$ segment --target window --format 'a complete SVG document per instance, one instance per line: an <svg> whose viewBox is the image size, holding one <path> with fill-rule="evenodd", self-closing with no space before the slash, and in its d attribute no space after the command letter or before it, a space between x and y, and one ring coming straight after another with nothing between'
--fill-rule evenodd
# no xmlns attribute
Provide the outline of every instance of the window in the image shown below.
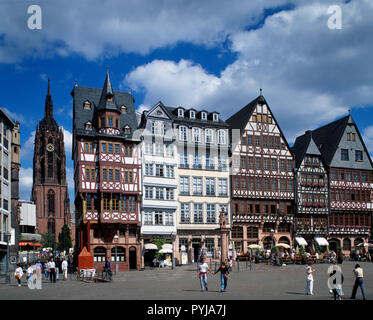
<svg viewBox="0 0 373 320"><path fill-rule="evenodd" d="M243 228L238 226L234 226L233 228L232 226L232 238L243 238Z"/></svg>
<svg viewBox="0 0 373 320"><path fill-rule="evenodd" d="M203 223L203 205L201 204L194 204L194 223Z"/></svg>
<svg viewBox="0 0 373 320"><path fill-rule="evenodd" d="M214 239L212 238L206 238L205 240L205 244L207 253L212 254L214 251Z"/></svg>
<svg viewBox="0 0 373 320"><path fill-rule="evenodd" d="M201 162L201 158L199 154L198 153L194 153L193 162L193 168L196 169L201 169L202 167Z"/></svg>
<svg viewBox="0 0 373 320"><path fill-rule="evenodd" d="M269 170L269 159L268 158L264 158L263 160L263 164L264 170Z"/></svg>
<svg viewBox="0 0 373 320"><path fill-rule="evenodd" d="M155 144L155 154L158 156L162 156L163 158L163 144Z"/></svg>
<svg viewBox="0 0 373 320"><path fill-rule="evenodd" d="M189 177L180 177L180 193L183 194L189 194Z"/></svg>
<svg viewBox="0 0 373 320"><path fill-rule="evenodd" d="M260 136L255 136L255 146L260 146Z"/></svg>
<svg viewBox="0 0 373 320"><path fill-rule="evenodd" d="M112 117L108 117L108 125L109 127L113 127L113 118Z"/></svg>
<svg viewBox="0 0 373 320"><path fill-rule="evenodd" d="M155 190L156 199L161 200L165 199L164 198L163 187L156 187Z"/></svg>
<svg viewBox="0 0 373 320"><path fill-rule="evenodd" d="M226 132L223 130L218 130L218 144L226 144Z"/></svg>
<svg viewBox="0 0 373 320"><path fill-rule="evenodd" d="M341 149L341 160L343 161L347 161L349 160L349 156L348 149Z"/></svg>
<svg viewBox="0 0 373 320"><path fill-rule="evenodd" d="M188 156L187 152L181 152L180 155L180 167L183 168L188 168Z"/></svg>
<svg viewBox="0 0 373 320"><path fill-rule="evenodd" d="M109 181L113 181L113 169L109 169Z"/></svg>
<svg viewBox="0 0 373 320"><path fill-rule="evenodd" d="M128 183L132 184L133 182L133 171L131 170L125 170L125 183L128 184Z"/></svg>
<svg viewBox="0 0 373 320"><path fill-rule="evenodd" d="M163 213L160 211L155 211L154 214L154 224L157 225L163 225Z"/></svg>
<svg viewBox="0 0 373 320"><path fill-rule="evenodd" d="M190 223L190 204L188 203L181 203L180 206L180 222L183 223Z"/></svg>
<svg viewBox="0 0 373 320"><path fill-rule="evenodd" d="M253 136L252 135L248 135L247 139L247 143L248 145L252 145L253 143Z"/></svg>
<svg viewBox="0 0 373 320"><path fill-rule="evenodd" d="M148 176L153 176L153 164L145 164L145 175Z"/></svg>
<svg viewBox="0 0 373 320"><path fill-rule="evenodd" d="M174 200L174 190L171 188L166 188L166 200Z"/></svg>
<svg viewBox="0 0 373 320"><path fill-rule="evenodd" d="M130 126L126 125L123 130L125 134L130 134L131 133L131 129Z"/></svg>
<svg viewBox="0 0 373 320"><path fill-rule="evenodd" d="M153 187L149 186L145 186L145 199L153 199Z"/></svg>
<svg viewBox="0 0 373 320"><path fill-rule="evenodd" d="M215 195L215 178L206 178L206 195Z"/></svg>
<svg viewBox="0 0 373 320"><path fill-rule="evenodd" d="M184 117L184 110L182 109L178 109L178 117Z"/></svg>
<svg viewBox="0 0 373 320"><path fill-rule="evenodd" d="M219 196L226 196L228 195L227 190L228 190L227 185L227 179L223 179L219 178L218 183L218 188Z"/></svg>
<svg viewBox="0 0 373 320"><path fill-rule="evenodd" d="M170 144L171 145L165 145L166 155L168 157L174 157L174 146Z"/></svg>
<svg viewBox="0 0 373 320"><path fill-rule="evenodd" d="M247 227L247 238L258 238L258 228L256 227Z"/></svg>
<svg viewBox="0 0 373 320"><path fill-rule="evenodd" d="M209 223L216 223L216 217L215 208L215 204L207 204L206 207L206 222Z"/></svg>
<svg viewBox="0 0 373 320"><path fill-rule="evenodd" d="M219 114L214 113L213 116L213 121L215 121L215 122L219 120L218 115Z"/></svg>
<svg viewBox="0 0 373 320"><path fill-rule="evenodd" d="M127 107L124 105L121 106L121 111L123 114L127 113Z"/></svg>
<svg viewBox="0 0 373 320"><path fill-rule="evenodd" d="M85 123L85 129L88 130L92 130L92 123L88 121L88 122Z"/></svg>
<svg viewBox="0 0 373 320"><path fill-rule="evenodd" d="M202 178L200 177L193 177L193 195L202 195Z"/></svg>
<svg viewBox="0 0 373 320"><path fill-rule="evenodd" d="M170 178L174 178L174 167L171 165L166 165L166 177Z"/></svg>
<svg viewBox="0 0 373 320"><path fill-rule="evenodd" d="M165 219L165 225L168 226L173 226L174 224L173 216L174 216L172 212L166 212L164 213Z"/></svg>
<svg viewBox="0 0 373 320"><path fill-rule="evenodd" d="M246 169L246 157L245 156L241 156L241 163L240 161L241 165L241 169Z"/></svg>
<svg viewBox="0 0 373 320"><path fill-rule="evenodd" d="M193 128L193 142L198 143L200 142L200 129L198 128Z"/></svg>
<svg viewBox="0 0 373 320"><path fill-rule="evenodd" d="M203 120L207 120L207 114L204 112L202 112L201 115L201 119Z"/></svg>
<svg viewBox="0 0 373 320"><path fill-rule="evenodd" d="M355 150L355 161L363 161L363 152L360 150Z"/></svg>
<svg viewBox="0 0 373 320"><path fill-rule="evenodd" d="M165 176L164 175L164 169L162 164L156 164L156 176L161 177Z"/></svg>
<svg viewBox="0 0 373 320"><path fill-rule="evenodd" d="M195 111L192 111L191 109L190 113L190 117L191 119L195 119Z"/></svg>
<svg viewBox="0 0 373 320"><path fill-rule="evenodd" d="M212 157L211 158L211 154L206 152L206 170L214 170L215 166L214 165L214 161Z"/></svg>
<svg viewBox="0 0 373 320"><path fill-rule="evenodd" d="M213 143L213 130L211 129L206 129L205 132L205 142L208 143Z"/></svg>
<svg viewBox="0 0 373 320"><path fill-rule="evenodd" d="M120 179L120 170L119 169L115 169L115 181L119 181Z"/></svg>
<svg viewBox="0 0 373 320"><path fill-rule="evenodd" d="M113 144L112 143L108 143L108 152L111 153L113 152Z"/></svg>
<svg viewBox="0 0 373 320"><path fill-rule="evenodd" d="M120 145L119 144L115 144L114 147L114 152L118 154L120 153Z"/></svg>
<svg viewBox="0 0 373 320"><path fill-rule="evenodd" d="M179 129L179 140L182 141L187 141L187 127L183 126L180 126Z"/></svg>
<svg viewBox="0 0 373 320"><path fill-rule="evenodd" d="M91 104L88 100L84 102L83 107L85 110L91 110Z"/></svg>
<svg viewBox="0 0 373 320"><path fill-rule="evenodd" d="M107 169L105 168L104 167L102 172L103 176L103 180L106 181L107 181Z"/></svg>
<svg viewBox="0 0 373 320"><path fill-rule="evenodd" d="M103 247L97 247L95 248L94 249L94 262L105 262L106 260L106 249Z"/></svg>
<svg viewBox="0 0 373 320"><path fill-rule="evenodd" d="M272 171L277 171L277 160L275 159L271 159L271 167Z"/></svg>
<svg viewBox="0 0 373 320"><path fill-rule="evenodd" d="M153 154L152 143L145 143L145 154L147 155L151 155Z"/></svg>

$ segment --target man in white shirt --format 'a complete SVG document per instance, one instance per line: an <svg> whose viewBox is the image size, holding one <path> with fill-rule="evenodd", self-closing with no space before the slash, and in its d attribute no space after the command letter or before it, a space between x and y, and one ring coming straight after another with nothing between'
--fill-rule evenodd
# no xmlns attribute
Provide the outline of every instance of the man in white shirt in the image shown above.
<svg viewBox="0 0 373 320"><path fill-rule="evenodd" d="M208 270L211 274L211 271L208 265L205 261L205 258L203 258L202 257L201 262L198 266L198 276L200 279L201 291L205 291L204 290L208 291L207 284L207 274Z"/></svg>
<svg viewBox="0 0 373 320"><path fill-rule="evenodd" d="M27 283L29 288L31 288L33 285L33 278L32 280L33 273L33 269L31 265L31 263L29 263L28 266L26 273Z"/></svg>
<svg viewBox="0 0 373 320"><path fill-rule="evenodd" d="M51 257L49 262L48 265L48 269L50 276L50 282L53 283L51 282L55 283L56 281L56 267L53 257Z"/></svg>
<svg viewBox="0 0 373 320"><path fill-rule="evenodd" d="M63 279L66 280L67 280L67 278L68 264L66 260L67 259L63 259L61 266L63 274Z"/></svg>

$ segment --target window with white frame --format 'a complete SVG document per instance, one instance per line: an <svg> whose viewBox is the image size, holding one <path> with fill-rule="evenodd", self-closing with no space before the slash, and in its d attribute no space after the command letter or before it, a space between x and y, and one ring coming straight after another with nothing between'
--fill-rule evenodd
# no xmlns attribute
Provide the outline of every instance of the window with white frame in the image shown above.
<svg viewBox="0 0 373 320"><path fill-rule="evenodd" d="M205 241L206 250L208 254L213 254L214 250L214 238L206 238Z"/></svg>
<svg viewBox="0 0 373 320"><path fill-rule="evenodd" d="M145 175L148 176L153 176L153 164L151 164L147 163L146 165L145 163Z"/></svg>
<svg viewBox="0 0 373 320"><path fill-rule="evenodd" d="M206 152L206 156L205 154L206 160L206 169L209 170L214 170L215 166L214 165L214 160L210 153Z"/></svg>
<svg viewBox="0 0 373 320"><path fill-rule="evenodd" d="M165 145L165 153L166 157L174 157L174 146L171 144L167 145Z"/></svg>
<svg viewBox="0 0 373 320"><path fill-rule="evenodd" d="M211 129L205 129L205 143L209 143L212 144L213 142L213 130Z"/></svg>
<svg viewBox="0 0 373 320"><path fill-rule="evenodd" d="M163 144L155 144L155 152L157 156L162 156L163 158Z"/></svg>
<svg viewBox="0 0 373 320"><path fill-rule="evenodd" d="M226 156L223 156L219 154L218 157L218 169L221 170L225 170L227 166L226 164L227 160Z"/></svg>
<svg viewBox="0 0 373 320"><path fill-rule="evenodd" d="M203 120L207 120L207 113L206 112L202 112L201 115L201 119Z"/></svg>
<svg viewBox="0 0 373 320"><path fill-rule="evenodd" d="M185 176L181 176L180 179L180 193L183 194L189 194L189 177Z"/></svg>
<svg viewBox="0 0 373 320"><path fill-rule="evenodd" d="M218 121L219 119L218 115L219 114L215 113L213 115L213 121Z"/></svg>
<svg viewBox="0 0 373 320"><path fill-rule="evenodd" d="M193 128L193 142L198 143L201 141L200 136L200 128Z"/></svg>
<svg viewBox="0 0 373 320"><path fill-rule="evenodd" d="M161 211L156 210L154 213L154 225L163 225L163 212Z"/></svg>
<svg viewBox="0 0 373 320"><path fill-rule="evenodd" d="M158 177L163 177L164 175L164 168L163 164L156 164L156 168L155 175Z"/></svg>
<svg viewBox="0 0 373 320"><path fill-rule="evenodd" d="M153 147L152 143L145 143L145 154L148 155L152 155L153 153Z"/></svg>
<svg viewBox="0 0 373 320"><path fill-rule="evenodd" d="M202 195L202 177L193 177L193 195Z"/></svg>
<svg viewBox="0 0 373 320"><path fill-rule="evenodd" d="M187 141L187 127L185 126L180 126L179 129L179 140L182 141Z"/></svg>
<svg viewBox="0 0 373 320"><path fill-rule="evenodd" d="M184 168L188 167L188 153L186 152L181 152L180 155L180 167Z"/></svg>
<svg viewBox="0 0 373 320"><path fill-rule="evenodd" d="M159 200L163 200L164 199L164 195L163 191L164 193L163 187L156 187L155 190L155 196L156 196L155 198Z"/></svg>
<svg viewBox="0 0 373 320"><path fill-rule="evenodd" d="M216 223L216 219L215 204L207 204L206 207L206 222L209 223Z"/></svg>
<svg viewBox="0 0 373 320"><path fill-rule="evenodd" d="M174 166L170 165L166 165L166 177L170 178L174 178Z"/></svg>
<svg viewBox="0 0 373 320"><path fill-rule="evenodd" d="M170 188L166 188L166 200L174 200L174 189Z"/></svg>
<svg viewBox="0 0 373 320"><path fill-rule="evenodd" d="M165 225L168 226L172 226L174 225L174 221L173 216L174 218L173 212L165 212Z"/></svg>
<svg viewBox="0 0 373 320"><path fill-rule="evenodd" d="M183 223L190 223L190 204L188 203L181 203L180 206L180 222Z"/></svg>
<svg viewBox="0 0 373 320"><path fill-rule="evenodd" d="M218 130L218 144L226 144L226 132L223 130Z"/></svg>
<svg viewBox="0 0 373 320"><path fill-rule="evenodd" d="M190 117L191 119L195 119L195 111L191 110L190 113Z"/></svg>
<svg viewBox="0 0 373 320"><path fill-rule="evenodd" d="M227 196L228 194L227 179L221 178L219 178L218 181L218 188L219 196Z"/></svg>
<svg viewBox="0 0 373 320"><path fill-rule="evenodd" d="M215 178L206 178L206 195L215 195Z"/></svg>
<svg viewBox="0 0 373 320"><path fill-rule="evenodd" d="M152 225L153 223L152 219L153 217L153 213L150 211L145 211L144 214L144 225Z"/></svg>
<svg viewBox="0 0 373 320"><path fill-rule="evenodd" d="M153 199L153 187L149 186L145 186L145 199Z"/></svg>
<svg viewBox="0 0 373 320"><path fill-rule="evenodd" d="M165 133L165 126L163 122L155 121L153 121L152 124L152 134L155 135L162 135L162 137Z"/></svg>
<svg viewBox="0 0 373 320"><path fill-rule="evenodd" d="M193 162L193 168L197 169L201 169L202 168L201 161L201 157L199 153L194 153Z"/></svg>
<svg viewBox="0 0 373 320"><path fill-rule="evenodd" d="M194 223L203 223L203 204L197 203L195 203L194 206Z"/></svg>
<svg viewBox="0 0 373 320"><path fill-rule="evenodd" d="M182 109L178 109L178 117L184 117L184 110Z"/></svg>

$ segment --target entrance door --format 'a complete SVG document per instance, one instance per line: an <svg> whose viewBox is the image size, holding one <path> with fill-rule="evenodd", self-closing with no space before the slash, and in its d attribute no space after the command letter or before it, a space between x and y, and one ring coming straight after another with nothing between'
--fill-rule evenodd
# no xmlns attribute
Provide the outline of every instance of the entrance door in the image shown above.
<svg viewBox="0 0 373 320"><path fill-rule="evenodd" d="M199 260L201 252L201 243L200 239L193 239L192 245L194 256L194 262L197 262Z"/></svg>
<svg viewBox="0 0 373 320"><path fill-rule="evenodd" d="M130 270L135 269L137 269L137 251L135 247L130 247L129 252L129 266Z"/></svg>

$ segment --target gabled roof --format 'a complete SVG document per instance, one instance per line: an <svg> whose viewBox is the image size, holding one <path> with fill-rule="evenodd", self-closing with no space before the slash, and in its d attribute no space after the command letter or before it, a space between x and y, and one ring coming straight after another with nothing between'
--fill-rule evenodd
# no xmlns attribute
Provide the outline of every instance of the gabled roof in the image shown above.
<svg viewBox="0 0 373 320"><path fill-rule="evenodd" d="M340 142L342 136L348 123L350 116L347 116L340 119L330 123L312 131L312 136L317 146L321 152L325 163L329 166L332 160Z"/></svg>
<svg viewBox="0 0 373 320"><path fill-rule="evenodd" d="M320 151L319 150L312 137L312 133L311 131L307 131L301 136L297 137L294 144L292 148L292 151L295 157L295 168L299 168L306 154L321 155ZM316 148L316 150L312 149Z"/></svg>
<svg viewBox="0 0 373 320"><path fill-rule="evenodd" d="M250 118L258 103L264 103L268 105L262 95L260 95L255 99L248 104L225 121L231 126L231 129L240 129L241 132L246 126Z"/></svg>

